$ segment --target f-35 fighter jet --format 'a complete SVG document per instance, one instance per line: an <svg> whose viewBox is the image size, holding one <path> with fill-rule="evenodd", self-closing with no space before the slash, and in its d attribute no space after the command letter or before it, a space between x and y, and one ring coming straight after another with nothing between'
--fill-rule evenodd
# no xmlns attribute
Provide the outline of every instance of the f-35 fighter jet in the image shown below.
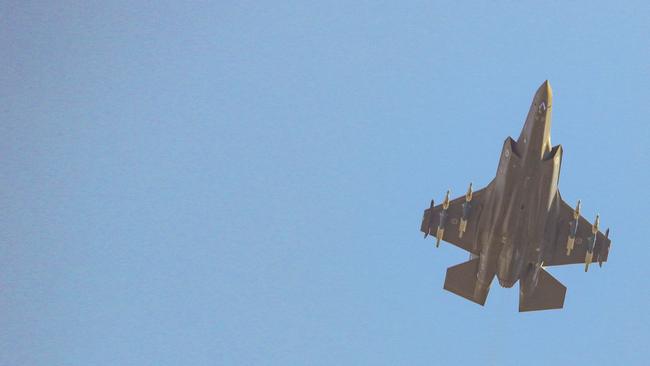
<svg viewBox="0 0 650 366"><path fill-rule="evenodd" d="M500 285L508 288L520 281L519 312L562 308L567 288L545 271L544 266L584 263L585 273L593 260L601 265L607 260L610 248L609 229L603 234L599 229L599 216L592 224L580 215L580 200L574 208L563 201L557 188L563 150L561 145L551 146L550 135L552 103L552 92L547 80L536 92L520 136L516 141L509 137L504 142L495 178L484 188L473 192L471 183L465 196L449 200L449 190L442 204L435 206L432 200L429 208L425 210L421 226L424 236L434 235L437 247L442 239L471 253L469 261L447 268L444 289L484 306L493 279L496 275Z"/></svg>

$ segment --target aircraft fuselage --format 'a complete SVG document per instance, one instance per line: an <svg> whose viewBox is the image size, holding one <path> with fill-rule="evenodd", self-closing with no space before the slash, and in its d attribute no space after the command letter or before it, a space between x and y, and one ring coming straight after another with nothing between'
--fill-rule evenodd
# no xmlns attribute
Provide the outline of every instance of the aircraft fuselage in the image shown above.
<svg viewBox="0 0 650 366"><path fill-rule="evenodd" d="M556 199L562 151L560 147L552 148L550 141L551 105L552 99L550 89L546 83L537 93L530 110L520 137L516 142L509 136L504 143L494 183L487 190L486 205L480 218L478 235L480 246L478 281L487 290L495 274L501 286L510 288L520 279L528 275L534 276L534 269L541 266L547 234L555 231L555 227L548 227L547 223L555 223L551 218L557 205Z"/></svg>
<svg viewBox="0 0 650 366"><path fill-rule="evenodd" d="M436 247L444 240L470 253L470 260L447 268L443 289L481 305L485 304L492 281L496 277L502 287L511 287L519 281L519 311L531 311L563 308L566 287L545 270L544 266L584 263L585 273L594 260L600 265L607 260L610 248L609 229L602 233L599 229L599 216L591 223L580 214L580 200L574 208L561 199L558 186L563 151L561 145L552 146L550 139L552 100L550 85L547 80L537 89L523 128L517 140L509 137L504 141L495 178L486 186L474 192L471 183L466 194L451 200L449 190L442 203L436 206L433 200L424 212L420 228L425 237L432 234L436 239Z"/></svg>

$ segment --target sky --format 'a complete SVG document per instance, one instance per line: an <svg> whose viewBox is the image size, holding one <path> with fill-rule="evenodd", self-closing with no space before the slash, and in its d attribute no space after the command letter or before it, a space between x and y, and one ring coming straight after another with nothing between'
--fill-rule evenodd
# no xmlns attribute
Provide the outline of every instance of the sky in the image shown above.
<svg viewBox="0 0 650 366"><path fill-rule="evenodd" d="M650 110L650 6L647 1L453 2L277 2L220 0L192 2L6 1L0 2L0 329L0 365L473 365L646 364L650 339L648 241ZM601 216L601 226L612 228L609 262L586 273L580 265L548 268L568 289L563 310L518 313L518 290L492 286L485 308L442 290L446 268L467 260L467 253L444 242L439 249L419 231L423 210L450 188L453 196L463 194L470 181L478 189L493 179L504 138L518 136L535 90L548 78L554 91L552 143L564 146L560 188L563 198L572 204L581 198L585 217Z"/></svg>

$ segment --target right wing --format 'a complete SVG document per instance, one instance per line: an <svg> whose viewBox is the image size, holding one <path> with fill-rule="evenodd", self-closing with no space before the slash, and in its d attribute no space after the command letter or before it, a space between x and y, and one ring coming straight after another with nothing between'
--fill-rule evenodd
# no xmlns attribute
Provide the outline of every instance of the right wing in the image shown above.
<svg viewBox="0 0 650 366"><path fill-rule="evenodd" d="M594 236L592 230L593 225L581 215L578 219L578 226L574 242L574 247L570 254L567 254L567 242L572 224L574 212L574 208L570 206L558 196L560 203L560 212L558 220L559 231L554 244L551 257L544 262L544 265L549 266L571 264L580 264L588 262L587 260L588 249ZM599 262L603 262L607 261L611 241L606 235L597 230L595 243L592 249L592 258L588 261Z"/></svg>
<svg viewBox="0 0 650 366"><path fill-rule="evenodd" d="M485 202L485 193L490 184L484 188L473 193L470 203L471 207L467 221L466 230L461 234L459 230L463 213L463 203L467 202L464 195L450 201L446 212L447 216L444 225L444 232L441 239L478 256L481 247L477 244L477 230L478 218ZM443 209L443 204L428 208L424 212L421 228L421 231L425 233L425 237L429 235L437 236Z"/></svg>

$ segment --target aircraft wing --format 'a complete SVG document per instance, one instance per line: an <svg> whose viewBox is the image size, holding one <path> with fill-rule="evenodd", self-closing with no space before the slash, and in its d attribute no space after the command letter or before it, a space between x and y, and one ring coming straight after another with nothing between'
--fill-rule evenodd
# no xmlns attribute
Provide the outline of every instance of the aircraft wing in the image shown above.
<svg viewBox="0 0 650 366"><path fill-rule="evenodd" d="M463 216L463 204L466 203L466 196L462 196L450 201L446 211L446 216L443 220L443 230L441 239L469 252L478 255L480 251L480 247L476 242L477 228L478 218L484 204L485 191L487 187L483 189L473 192L470 204L471 209L467 215L466 226L465 230L461 236L460 229ZM443 204L428 208L424 212L421 229L426 235L438 236L441 219L445 214L443 214Z"/></svg>
<svg viewBox="0 0 650 366"><path fill-rule="evenodd" d="M549 266L558 265L587 263L592 261L601 263L607 261L611 241L606 235L599 231L596 232L596 238L594 243L592 230L593 224L580 215L578 219L578 227L576 231L573 250L567 255L567 243L574 220L574 209L558 196L560 202L559 231L554 243L550 258L544 261L544 265ZM588 260L588 249L593 243L592 258Z"/></svg>

